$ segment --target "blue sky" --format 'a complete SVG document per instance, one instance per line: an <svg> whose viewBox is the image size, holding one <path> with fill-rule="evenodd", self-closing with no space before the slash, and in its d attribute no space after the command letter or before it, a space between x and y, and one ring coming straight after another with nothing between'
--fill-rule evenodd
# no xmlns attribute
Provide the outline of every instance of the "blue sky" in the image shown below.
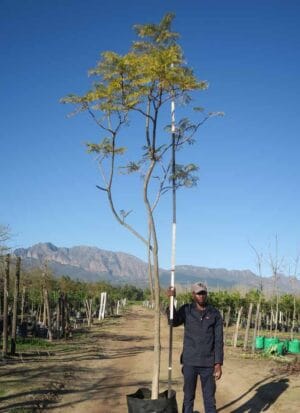
<svg viewBox="0 0 300 413"><path fill-rule="evenodd" d="M143 245L114 221L103 196L94 186L101 183L95 162L85 151L84 141L99 139L99 133L87 116L65 117L72 108L59 104L59 99L69 93L82 93L90 88L91 81L87 76L87 70L94 67L102 51L111 50L125 54L135 37L132 27L135 23L158 22L167 11L175 11L174 29L180 33L185 56L199 78L209 82L209 89L196 96L197 104L211 110L225 111L225 117L211 120L200 130L196 143L190 151L182 155L184 160L191 160L199 165L199 185L195 188L178 193L177 263L232 269L255 269L255 260L248 241L267 256L274 248L274 236L278 235L280 256L285 256L286 267L300 249L299 199L300 49L299 2L295 0L212 1L192 0L111 1L47 0L0 0L1 67L1 102L0 157L1 179L0 223L11 227L13 235L11 247L27 247L35 243L49 241L59 246L90 245L109 250L126 252L145 259L146 255ZM171 230L170 199L165 197L157 214L160 243L160 266L170 268ZM144 217L134 185L120 184L118 196L121 208L125 205L134 210L130 221L144 232ZM138 129L132 126L131 139L137 139ZM271 273L265 264L264 274Z"/></svg>

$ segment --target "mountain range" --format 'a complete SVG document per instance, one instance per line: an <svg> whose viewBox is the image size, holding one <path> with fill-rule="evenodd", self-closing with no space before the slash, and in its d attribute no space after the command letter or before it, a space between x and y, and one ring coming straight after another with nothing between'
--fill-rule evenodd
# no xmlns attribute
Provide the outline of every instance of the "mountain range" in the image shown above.
<svg viewBox="0 0 300 413"><path fill-rule="evenodd" d="M104 280L116 284L132 284L142 287L148 286L147 263L132 255L122 252L114 252L88 246L58 247L49 242L45 243L39 243L28 248L15 249L14 254L22 258L22 265L24 269L40 267L46 262L56 276L68 276L73 279L79 279L87 281L95 281ZM205 282L210 289L237 289L242 290L257 289L260 284L260 277L249 270L229 270L221 268L214 269L188 265L178 265L176 269L176 283L180 289L189 289L191 283L199 281ZM278 280L278 287L281 292L292 292L292 286L289 278L281 274ZM161 286L165 287L169 285L170 271L161 268L160 273ZM271 277L262 277L264 291L272 292L274 283ZM296 290L300 292L300 281L296 282Z"/></svg>

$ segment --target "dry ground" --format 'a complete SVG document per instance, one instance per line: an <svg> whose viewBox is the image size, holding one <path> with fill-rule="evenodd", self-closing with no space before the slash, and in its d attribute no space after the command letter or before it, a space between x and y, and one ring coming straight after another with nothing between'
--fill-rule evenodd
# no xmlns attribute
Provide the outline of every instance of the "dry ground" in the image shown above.
<svg viewBox="0 0 300 413"><path fill-rule="evenodd" d="M0 412L19 413L52 411L54 413L126 413L126 395L134 392L140 387L149 386L151 382L152 358L153 312L142 307L135 306L128 309L121 317L107 319L100 324L95 324L88 333L74 338L68 346L60 349L55 347L50 353L29 354L15 360L0 364ZM240 351L227 348L223 376L217 385L217 402L218 412L227 413L259 412L263 411L281 413L300 413L300 379L299 374L286 375L276 362L265 359L254 359L245 357ZM173 387L177 392L177 399L180 412L182 401L182 376L179 365L183 328L174 329L174 352ZM167 389L168 327L164 316L162 322L162 347L161 390ZM203 412L199 386L194 411Z"/></svg>

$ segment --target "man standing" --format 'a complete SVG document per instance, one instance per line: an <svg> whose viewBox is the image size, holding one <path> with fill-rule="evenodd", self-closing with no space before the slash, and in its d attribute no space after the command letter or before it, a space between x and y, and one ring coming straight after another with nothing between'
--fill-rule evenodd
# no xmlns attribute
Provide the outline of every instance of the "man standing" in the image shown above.
<svg viewBox="0 0 300 413"><path fill-rule="evenodd" d="M205 413L216 413L215 392L216 388L215 381L221 378L222 373L223 355L223 323L222 318L218 310L207 303L207 289L205 285L201 283L197 283L192 286L193 303L187 304L180 307L178 311L174 310L173 326L175 327L184 324L184 335L183 350L181 360L183 365L184 387L183 413L193 413L196 386L198 376L200 376L203 398L205 409ZM176 296L176 290L170 287L168 290L168 296Z"/></svg>

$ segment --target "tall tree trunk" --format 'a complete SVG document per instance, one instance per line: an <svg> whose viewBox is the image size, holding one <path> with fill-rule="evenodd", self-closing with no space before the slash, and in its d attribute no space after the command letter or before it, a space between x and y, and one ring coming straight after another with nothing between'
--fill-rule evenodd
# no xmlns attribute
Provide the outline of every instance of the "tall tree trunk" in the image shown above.
<svg viewBox="0 0 300 413"><path fill-rule="evenodd" d="M44 290L44 304L46 311L46 324L48 328L48 335L49 341L52 341L53 339L51 321L52 317L51 316L49 300L48 290L45 287Z"/></svg>
<svg viewBox="0 0 300 413"><path fill-rule="evenodd" d="M21 304L21 314L20 319L21 317L21 323L23 322L24 318L24 314L25 298L26 288L24 285L22 289Z"/></svg>
<svg viewBox="0 0 300 413"><path fill-rule="evenodd" d="M13 305L13 315L12 322L11 343L11 354L15 356L16 348L16 332L17 328L18 310L19 291L20 279L21 262L21 258L17 257L16 269L15 280L14 296Z"/></svg>
<svg viewBox="0 0 300 413"><path fill-rule="evenodd" d="M64 292L63 299L63 332L66 339L70 329L69 321L69 310L68 295L65 293Z"/></svg>
<svg viewBox="0 0 300 413"><path fill-rule="evenodd" d="M279 294L277 290L276 295L276 304L275 321L275 330L274 337L277 337L278 331L278 324L279 308Z"/></svg>
<svg viewBox="0 0 300 413"><path fill-rule="evenodd" d="M45 289L44 291L44 295L43 299L44 297L43 308L43 317L42 322L45 326L47 323L47 309L45 301Z"/></svg>
<svg viewBox="0 0 300 413"><path fill-rule="evenodd" d="M42 308L43 304L39 304L37 308L37 319L40 324L42 321L41 316L42 318ZM32 310L33 312L33 309Z"/></svg>
<svg viewBox="0 0 300 413"><path fill-rule="evenodd" d="M61 320L61 296L59 296L58 299L56 306L56 328L57 338L60 338L60 334Z"/></svg>
<svg viewBox="0 0 300 413"><path fill-rule="evenodd" d="M259 312L258 321L258 326L257 335L259 335L261 331L262 316L262 312Z"/></svg>
<svg viewBox="0 0 300 413"><path fill-rule="evenodd" d="M8 348L8 292L9 286L10 264L10 254L7 254L5 258L5 266L4 281L4 285L3 306L3 336L2 334L3 342L3 348L2 352L4 358L7 354Z"/></svg>
<svg viewBox="0 0 300 413"><path fill-rule="evenodd" d="M153 367L152 386L152 392L151 399L158 399L159 387L160 365L160 304L160 295L159 274L158 257L157 242L153 241L154 278L155 305L154 310L154 355L153 353L154 361Z"/></svg>
<svg viewBox="0 0 300 413"><path fill-rule="evenodd" d="M253 303L250 303L248 313L247 323L246 328L245 334L244 341L243 349L246 350L248 346L249 330L250 330L251 320L252 315Z"/></svg>
<svg viewBox="0 0 300 413"><path fill-rule="evenodd" d="M94 300L90 299L86 299L85 301L86 313L88 323L88 327L92 326L91 325L92 315L92 301Z"/></svg>
<svg viewBox="0 0 300 413"><path fill-rule="evenodd" d="M261 298L259 298L259 302L257 303L255 319L254 330L253 334L252 349L252 353L256 352L255 351L256 342L256 338L258 334L258 330L259 318L260 310Z"/></svg>
<svg viewBox="0 0 300 413"><path fill-rule="evenodd" d="M242 305L239 310L237 319L236 324L235 330L233 338L233 346L234 348L237 347L238 335L240 323L241 318L243 309Z"/></svg>
<svg viewBox="0 0 300 413"><path fill-rule="evenodd" d="M293 300L293 313L292 318L291 335L291 340L295 339L294 338L294 333L296 318L296 296L294 293Z"/></svg>
<svg viewBox="0 0 300 413"><path fill-rule="evenodd" d="M158 243L155 224L152 209L148 197L148 184L156 163L155 159L153 159L144 179L144 202L146 207L148 218L148 223L150 227L152 239L153 270L155 303L154 301L154 338L153 367L152 384L152 388L151 399L158 399L159 389L160 365L160 357L161 353L160 342L160 290L159 275L158 252Z"/></svg>
<svg viewBox="0 0 300 413"><path fill-rule="evenodd" d="M273 324L273 308L271 304L270 320L270 336L272 336Z"/></svg>
<svg viewBox="0 0 300 413"><path fill-rule="evenodd" d="M148 253L148 273L149 285L151 297L151 301L153 304L154 300L154 294L153 275L153 266L152 262L151 243L151 227L149 223L148 226L148 247L147 245Z"/></svg>
<svg viewBox="0 0 300 413"><path fill-rule="evenodd" d="M226 315L225 328L224 341L226 344L227 333L228 335L228 329L230 321L231 308L229 305L228 308Z"/></svg>
<svg viewBox="0 0 300 413"><path fill-rule="evenodd" d="M66 297L64 292L61 296L61 321L62 333L63 337L66 337Z"/></svg>

